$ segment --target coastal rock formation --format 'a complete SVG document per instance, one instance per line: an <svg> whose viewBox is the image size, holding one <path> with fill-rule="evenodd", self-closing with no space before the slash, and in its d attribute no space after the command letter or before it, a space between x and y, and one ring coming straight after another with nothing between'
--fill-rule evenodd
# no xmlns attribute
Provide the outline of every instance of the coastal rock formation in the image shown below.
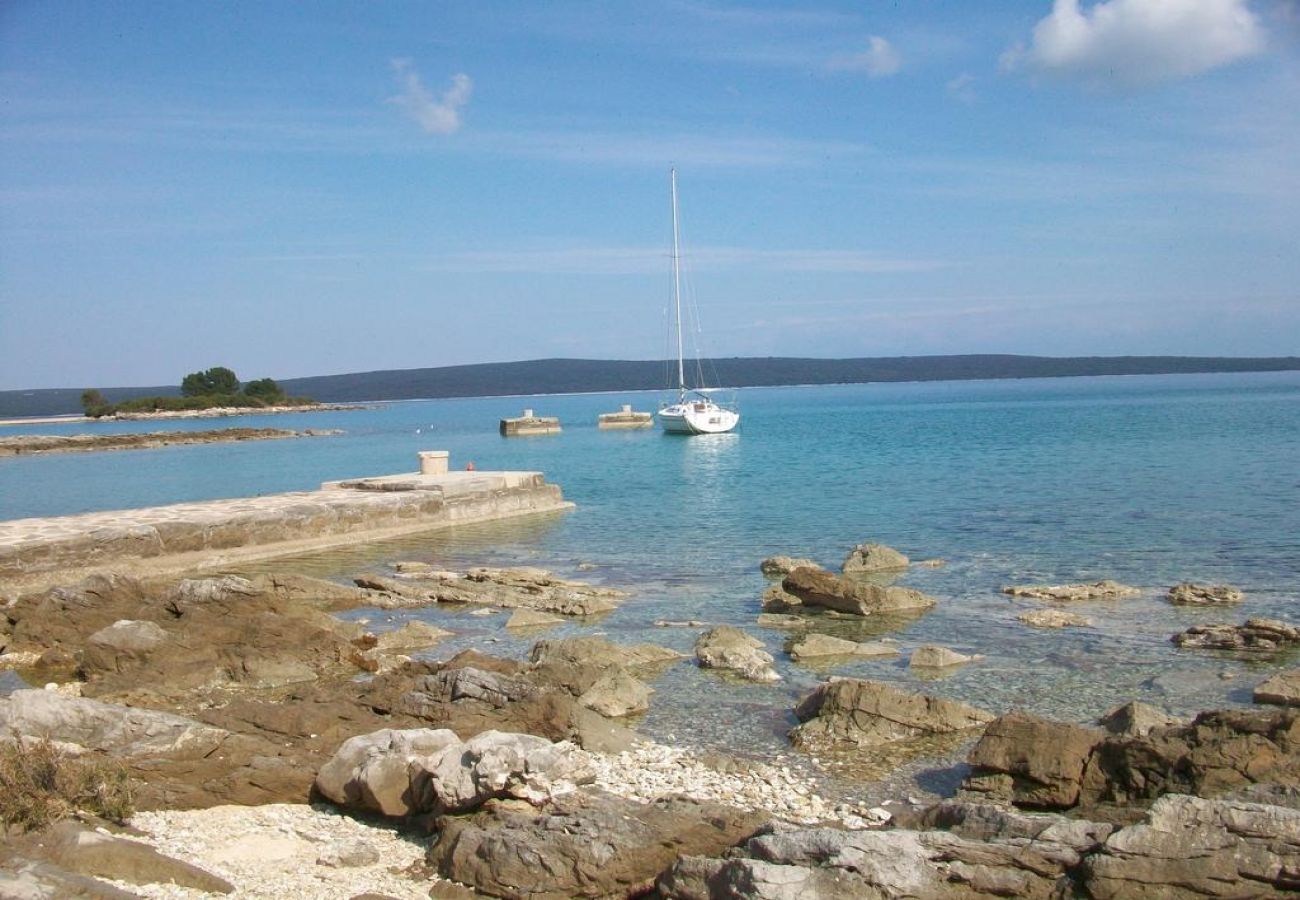
<svg viewBox="0 0 1300 900"><path fill-rule="evenodd" d="M1064 585L1036 585L1008 586L1003 588L1003 593L1016 597L1027 598L1051 602L1069 602L1089 600L1115 600L1138 595L1141 590L1110 580L1104 580L1095 583Z"/></svg>
<svg viewBox="0 0 1300 900"><path fill-rule="evenodd" d="M1066 895L1069 873L1111 833L1112 826L1050 815L1029 815L982 804L949 801L930 808L914 827L880 831L846 831L828 828L803 828L774 821L724 858L682 857L655 883L660 897L687 900L742 897L785 898L934 898L938 900L990 896L1042 899Z"/></svg>
<svg viewBox="0 0 1300 900"><path fill-rule="evenodd" d="M1185 582L1174 586L1168 592L1168 601L1177 605L1194 605L1198 606L1217 605L1232 605L1240 603L1244 600L1244 595L1239 589L1226 585L1213 585Z"/></svg>
<svg viewBox="0 0 1300 900"><path fill-rule="evenodd" d="M1257 652L1274 652L1300 642L1300 629L1282 621L1262 618L1251 618L1241 625L1222 624L1194 626L1171 638L1174 644L1186 648Z"/></svg>
<svg viewBox="0 0 1300 900"><path fill-rule="evenodd" d="M129 434L26 435L0 436L0 457L34 454L137 449L150 449L168 446L292 438L339 432L320 432L265 428L228 428L203 431L171 431Z"/></svg>
<svg viewBox="0 0 1300 900"><path fill-rule="evenodd" d="M1202 713L1189 723L1128 729L1129 733L1108 733L1099 729L1046 720L1020 712L1011 713L990 724L968 758L973 770L962 785L962 791L1030 807L1063 809L1108 806L1144 806L1162 795L1179 793L1210 798L1257 784L1300 786L1300 709L1279 710L1221 710Z"/></svg>
<svg viewBox="0 0 1300 900"><path fill-rule="evenodd" d="M603 675L577 697L579 704L606 717L619 718L644 712L649 709L649 702L653 689L624 670L616 669Z"/></svg>
<svg viewBox="0 0 1300 900"><path fill-rule="evenodd" d="M1300 669L1292 669L1275 674L1254 688L1253 699L1255 703L1271 704L1286 706L1300 706Z"/></svg>
<svg viewBox="0 0 1300 900"><path fill-rule="evenodd" d="M523 898L622 897L644 889L684 851L714 856L753 833L766 817L717 804L676 797L641 804L599 791L584 790L557 797L541 813L520 811L498 802L470 815L441 817L436 823L438 838L429 851L428 860L439 874L490 896Z"/></svg>
<svg viewBox="0 0 1300 900"><path fill-rule="evenodd" d="M992 714L958 702L921 694L905 692L881 683L856 679L834 678L819 686L800 701L794 712L802 724L792 730L790 736L795 746L802 747L842 744L872 746L934 734L952 733L981 726L993 720Z"/></svg>
<svg viewBox="0 0 1300 900"><path fill-rule="evenodd" d="M618 718L643 712L647 709L652 690L641 678L658 676L667 666L685 658L682 653L652 644L616 644L604 638L594 636L540 641L531 649L529 658L532 665L528 676L535 682L566 690L576 698L579 704L604 716Z"/></svg>
<svg viewBox="0 0 1300 900"><path fill-rule="evenodd" d="M556 744L535 736L486 731L464 742L448 729L385 730L348 739L317 774L315 784L320 793L341 806L396 817L428 812L463 812L476 808L491 799L514 798L540 805L554 793L572 790L576 783L592 780L568 744Z"/></svg>
<svg viewBox="0 0 1300 900"><path fill-rule="evenodd" d="M721 625L702 634L695 644L696 657L701 667L728 671L748 680L762 682L779 681L780 677L773 668L774 658L764 650L762 642L733 626Z"/></svg>
<svg viewBox="0 0 1300 900"><path fill-rule="evenodd" d="M900 587L887 587L858 581L819 569L797 568L783 579L781 587L784 592L795 597L805 606L821 607L843 613L865 616L880 613L924 610L934 606L935 600L916 590Z"/></svg>
<svg viewBox="0 0 1300 900"><path fill-rule="evenodd" d="M1093 750L1106 736L1100 729L1054 722L1017 711L999 717L989 724L967 759L973 770L961 787L965 791L1037 808L1066 809L1077 804L1084 772Z"/></svg>
<svg viewBox="0 0 1300 900"><path fill-rule="evenodd" d="M909 558L897 550L884 545L873 543L864 543L857 546L848 554L841 567L842 573L846 575L858 575L882 572L894 572L904 570L909 566Z"/></svg>
<svg viewBox="0 0 1300 900"><path fill-rule="evenodd" d="M387 606L394 607L431 605L437 603L479 604L503 608L524 608L570 616L589 616L614 610L627 595L624 591L560 578L545 570L527 567L499 569L474 568L464 573L438 572L412 574L409 578L396 579L379 576L368 576L355 579L357 586L389 595Z"/></svg>
<svg viewBox="0 0 1300 900"><path fill-rule="evenodd" d="M764 575L773 576L783 576L798 568L804 567L819 568L818 562L805 558L794 558L787 556L773 556L763 560L760 565L760 570Z"/></svg>
<svg viewBox="0 0 1300 900"><path fill-rule="evenodd" d="M799 661L828 657L843 656L872 657L895 656L899 655L899 650L895 645L882 642L856 642L818 633L808 633L794 640L791 644L788 651L792 659Z"/></svg>
<svg viewBox="0 0 1300 900"><path fill-rule="evenodd" d="M508 629L537 628L547 628L564 622L562 617L532 609L522 608L517 608L512 613L504 626Z"/></svg>
<svg viewBox="0 0 1300 900"><path fill-rule="evenodd" d="M948 648L936 645L922 645L913 651L909 660L909 668L940 669L962 665L983 658L979 655L968 655L959 653Z"/></svg>
<svg viewBox="0 0 1300 900"><path fill-rule="evenodd" d="M1026 611L1017 615L1016 619L1034 627L1046 628L1085 627L1092 625L1091 620L1084 616L1056 609L1046 608Z"/></svg>
<svg viewBox="0 0 1300 900"><path fill-rule="evenodd" d="M1100 900L1157 900L1172 897L1257 897L1281 895L1300 889L1300 811L1283 807L1223 799L1208 799L1172 794L1161 797L1152 804L1144 823L1124 828L1109 836L1099 851L1088 856L1081 865L1080 879L1088 896Z"/></svg>

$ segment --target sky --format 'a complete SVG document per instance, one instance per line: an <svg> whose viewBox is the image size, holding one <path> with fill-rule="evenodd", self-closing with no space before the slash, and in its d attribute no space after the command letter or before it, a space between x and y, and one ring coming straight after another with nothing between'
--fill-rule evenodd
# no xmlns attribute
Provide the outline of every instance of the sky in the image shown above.
<svg viewBox="0 0 1300 900"><path fill-rule="evenodd" d="M186 373L222 364L245 380L555 357L657 359L668 355L671 226L669 169L677 168L684 271L701 323L695 344L705 355L850 357L970 353L1300 356L1300 0L913 0L909 2L415 2L4 0L0 4L0 389L177 384Z"/></svg>

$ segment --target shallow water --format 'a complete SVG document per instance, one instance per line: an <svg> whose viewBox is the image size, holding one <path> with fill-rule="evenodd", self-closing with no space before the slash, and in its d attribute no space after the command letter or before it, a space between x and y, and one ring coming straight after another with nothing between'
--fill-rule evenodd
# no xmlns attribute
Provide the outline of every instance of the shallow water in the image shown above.
<svg viewBox="0 0 1300 900"><path fill-rule="evenodd" d="M557 626L545 636L600 632L622 641L646 640L689 651L699 629L654 627L657 619L744 625L774 652L783 681L774 687L736 684L683 663L663 676L641 730L657 738L766 755L784 752L795 701L828 673L867 677L974 703L999 713L1015 706L1070 720L1090 719L1129 699L1142 699L1182 715L1217 705L1249 703L1250 687L1290 659L1251 662L1175 649L1168 637L1192 624L1260 615L1294 619L1300 571L1300 372L751 389L742 391L743 431L731 435L685 438L648 431L600 432L594 418L626 402L652 410L654 395L571 396L406 402L353 411L163 423L104 423L79 430L103 432L253 426L345 429L335 437L0 460L0 519L312 488L322 480L412 470L418 449L450 449L453 467L541 470L578 505L571 513L475 526L291 561L304 571L340 579L409 558L447 566L529 564L630 589L624 607L593 624ZM942 568L913 568L900 581L939 598L937 609L890 632L905 653L898 659L868 660L824 670L795 665L781 652L787 633L754 626L764 581L757 562L775 553L810 557L835 568L854 544L867 540L890 544L916 559L943 558ZM1036 605L1000 594L1006 583L1093 581L1109 577L1145 589L1137 599L1071 605L1094 621L1090 629L1038 630L1015 621L1015 614ZM523 655L538 635L506 635L503 614L484 617L430 609L416 614L459 633L433 652L442 658L470 645L498 654ZM1163 592L1183 579L1234 584L1248 594L1239 610L1191 610L1169 606ZM986 657L939 680L925 680L906 669L907 651L929 641ZM496 421L527 406L564 420L563 435L523 439L499 438ZM874 637L879 624L836 623L843 636ZM404 618L371 610L354 613L384 627Z"/></svg>

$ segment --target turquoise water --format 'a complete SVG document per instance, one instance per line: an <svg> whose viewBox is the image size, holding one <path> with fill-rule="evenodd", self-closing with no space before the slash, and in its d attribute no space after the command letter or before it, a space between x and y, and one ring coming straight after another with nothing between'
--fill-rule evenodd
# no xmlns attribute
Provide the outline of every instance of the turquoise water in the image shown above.
<svg viewBox="0 0 1300 900"><path fill-rule="evenodd" d="M742 625L767 643L785 680L777 686L735 685L683 664L664 676L642 728L656 737L778 753L795 700L829 672L794 666L781 651L786 634L754 626L765 581L756 566L768 554L810 556L833 568L861 540L885 542L915 559L942 558L944 567L913 569L900 580L940 599L936 610L886 633L898 640L904 657L836 667L830 673L882 679L1003 711L1015 706L1080 721L1135 697L1184 715L1214 705L1248 703L1250 687L1288 659L1258 664L1175 649L1168 637L1192 624L1262 615L1299 620L1300 576L1300 372L752 389L741 391L742 432L688 439L647 431L599 432L595 416L627 402L652 410L655 395L568 396L406 402L353 411L169 423L110 423L75 428L88 431L203 429L238 425L345 429L337 437L0 460L0 519L312 488L323 480L413 470L418 449L450 449L453 467L541 470L578 505L572 513L476 527L292 562L307 571L341 579L407 558L450 566L525 563L630 589L625 607L592 626L563 626L548 635L601 632L619 640L650 640L689 650L699 629L655 627L654 621L696 619ZM1093 581L1110 577L1147 590L1135 600L1074 605L1094 627L1044 632L1018 623L1014 615L1035 604L1010 601L999 589L1010 583ZM499 654L523 654L534 639L507 636L500 617L481 618L433 610L418 614L460 633L433 653L441 658L471 644ZM1230 583L1246 591L1248 601L1238 610L1185 610L1168 605L1163 592L1182 579ZM924 682L905 667L906 650L930 641L986 658L936 682ZM500 439L496 421L527 406L564 420L562 436ZM868 621L836 626L843 635L869 637L890 623ZM24 430L71 434L73 425Z"/></svg>

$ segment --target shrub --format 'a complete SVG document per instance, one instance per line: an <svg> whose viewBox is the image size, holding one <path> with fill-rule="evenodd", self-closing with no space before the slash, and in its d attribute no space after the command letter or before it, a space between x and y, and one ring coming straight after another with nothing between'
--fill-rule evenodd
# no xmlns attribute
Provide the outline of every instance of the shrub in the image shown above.
<svg viewBox="0 0 1300 900"><path fill-rule="evenodd" d="M0 820L9 826L27 830L38 830L79 810L119 823L124 822L134 811L132 794L126 770L119 763L68 754L49 740L16 737L0 742Z"/></svg>

